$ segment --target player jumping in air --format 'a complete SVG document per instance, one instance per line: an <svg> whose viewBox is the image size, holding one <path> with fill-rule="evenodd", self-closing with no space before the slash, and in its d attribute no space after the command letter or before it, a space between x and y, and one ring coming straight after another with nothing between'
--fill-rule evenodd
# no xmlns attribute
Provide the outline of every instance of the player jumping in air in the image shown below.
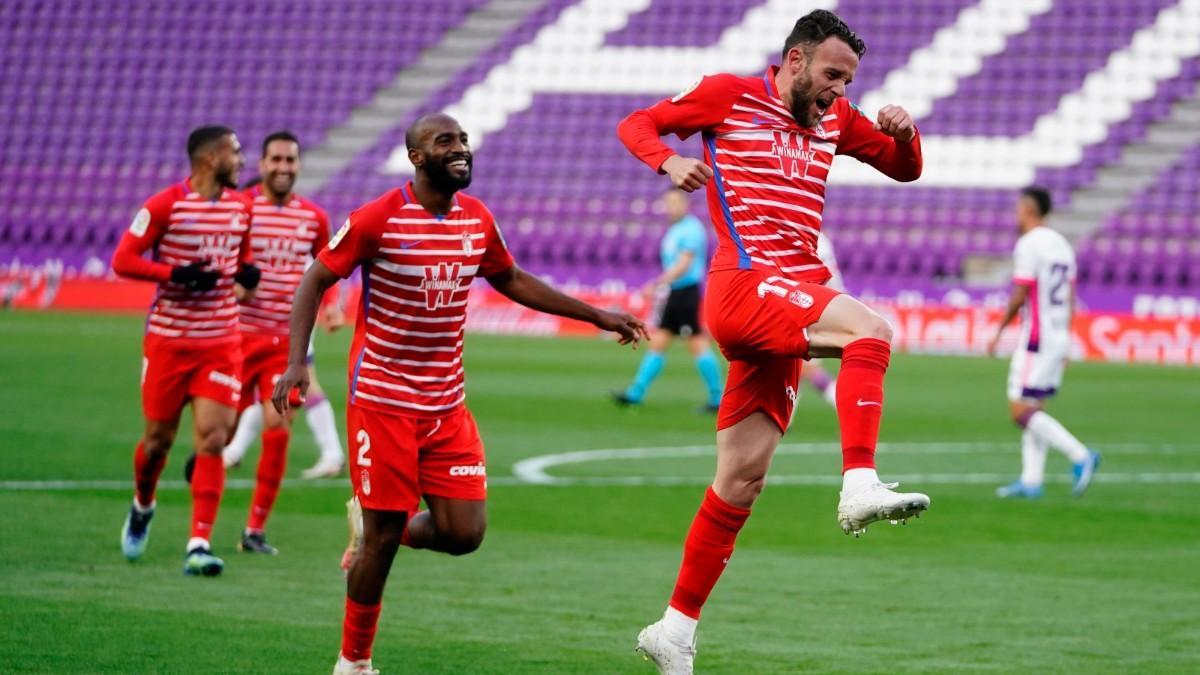
<svg viewBox="0 0 1200 675"><path fill-rule="evenodd" d="M659 247L663 272L645 285L644 294L653 299L663 287L669 289L646 352L630 385L624 390L613 393L614 400L621 405L640 405L649 387L662 371L666 352L676 336L685 338L707 392L703 411L710 414L716 411L720 403L721 389L719 365L699 320L701 297L700 285L703 280L707 262L708 237L705 228L699 220L688 212L687 193L673 189L663 196L662 201L671 224Z"/></svg>
<svg viewBox="0 0 1200 675"><path fill-rule="evenodd" d="M351 350L347 420L352 484L363 511L363 542L349 572L342 649L334 673L372 673L371 653L385 582L399 545L460 555L474 551L483 539L486 520L486 467L482 441L465 400L462 350L468 291L475 277L482 277L507 298L537 310L581 320L619 334L622 345L649 338L643 325L631 316L603 311L556 291L516 266L488 209L479 200L458 192L471 184L472 158L467 135L453 118L436 113L415 121L405 135L416 178L353 212L304 276L292 311L289 366L273 393L276 410L285 411L294 386L304 392L308 384L303 350L313 327L319 298L330 285L362 266L364 287ZM423 497L429 511L416 511Z"/></svg>
<svg viewBox="0 0 1200 675"><path fill-rule="evenodd" d="M638 649L666 673L692 673L695 628L703 605L732 555L736 538L762 488L774 452L791 419L803 360L814 357L842 358L836 390L843 456L843 485L836 517L844 532L858 534L878 520L902 521L929 507L928 496L895 492L876 475L874 456L883 405L883 378L889 363L892 330L884 319L855 299L825 286L831 274L816 254L827 177L835 154L849 155L900 181L915 181L923 168L919 137L911 116L902 108L885 105L874 122L844 98L866 46L835 14L819 9L799 19L784 44L781 67L772 66L761 76L710 75L675 97L630 114L619 126L619 137L633 154L687 192L707 186L709 209L720 243L709 273L705 307L707 326L731 365L718 417L716 475L687 534L681 569L665 616L638 635ZM659 139L670 132L684 138L702 133L704 159L679 156Z"/></svg>
<svg viewBox="0 0 1200 675"><path fill-rule="evenodd" d="M1048 446L1058 449L1072 462L1073 474L1072 494L1079 497L1087 489L1100 462L1100 455L1089 450L1057 420L1042 409L1046 400L1054 396L1061 385L1070 345L1070 328L1075 302L1074 289L1076 266L1074 250L1064 236L1045 225L1045 218L1052 208L1050 193L1041 188L1031 187L1022 191L1017 206L1018 239L1014 252L1013 290L1006 312L987 351L994 356L1003 330L1023 308L1019 342L1011 358L1007 392L1012 419L1023 429L1021 445L1022 471L1017 481L997 489L998 496L1006 498L1035 498L1042 495Z"/></svg>
<svg viewBox="0 0 1200 675"><path fill-rule="evenodd" d="M155 488L176 434L183 408L191 400L194 426L193 441L197 454L191 486L193 502L191 537L187 543L184 570L188 575L219 575L225 563L212 554L209 541L226 477L220 454L233 430L242 389L240 378L242 362L235 283L250 292L257 287L260 273L253 264L247 232L251 216L251 203L235 191L244 161L236 134L226 127L212 126L195 129L188 137L187 149L191 164L191 177L148 198L119 243L111 265L122 277L159 282L159 288L146 325L141 387L145 429L134 455L135 497L121 533L122 551L129 560L137 560L145 550L155 506ZM152 250L152 260L142 256Z"/></svg>

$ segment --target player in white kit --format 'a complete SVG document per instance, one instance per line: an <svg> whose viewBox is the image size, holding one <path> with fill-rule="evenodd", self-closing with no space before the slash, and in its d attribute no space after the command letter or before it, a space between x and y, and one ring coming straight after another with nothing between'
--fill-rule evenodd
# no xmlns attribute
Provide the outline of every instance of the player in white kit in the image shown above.
<svg viewBox="0 0 1200 675"><path fill-rule="evenodd" d="M1070 328L1075 302L1074 291L1076 264L1074 251L1064 236L1046 226L1044 221L1051 208L1050 194L1042 188L1030 187L1021 191L1017 206L1018 240L1014 250L1013 289L1006 312L989 347L989 354L995 354L1003 328L1021 311L1020 338L1011 359L1007 391L1012 418L1022 429L1022 474L1016 481L997 490L998 496L1006 498L1036 498L1042 495L1047 449L1053 446L1067 456L1073 467L1072 495L1080 496L1089 486L1101 457L1086 447L1057 420L1043 410L1044 403L1056 394L1061 384L1070 346Z"/></svg>

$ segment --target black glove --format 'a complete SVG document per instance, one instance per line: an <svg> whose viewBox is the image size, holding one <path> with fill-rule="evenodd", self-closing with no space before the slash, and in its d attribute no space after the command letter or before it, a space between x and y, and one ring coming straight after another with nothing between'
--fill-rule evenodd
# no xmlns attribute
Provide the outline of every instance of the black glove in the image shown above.
<svg viewBox="0 0 1200 675"><path fill-rule="evenodd" d="M203 269L210 261L196 261L185 266L177 266L172 269L170 277L171 281L182 285L193 291L210 291L215 289L220 276L219 272Z"/></svg>
<svg viewBox="0 0 1200 675"><path fill-rule="evenodd" d="M247 290L254 290L260 282L261 276L261 270L252 264L244 264L234 276L234 281Z"/></svg>

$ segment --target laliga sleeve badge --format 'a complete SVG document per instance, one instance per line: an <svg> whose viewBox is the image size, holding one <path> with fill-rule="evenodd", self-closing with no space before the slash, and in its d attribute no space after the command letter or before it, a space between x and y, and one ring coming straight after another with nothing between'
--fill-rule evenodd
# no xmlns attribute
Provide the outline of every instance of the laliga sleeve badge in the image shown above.
<svg viewBox="0 0 1200 675"><path fill-rule="evenodd" d="M334 249L340 243L349 230L351 226L350 218L347 218L343 224L328 243L328 249Z"/></svg>
<svg viewBox="0 0 1200 675"><path fill-rule="evenodd" d="M151 215L148 209L142 208L137 213L128 230L136 236L141 237L147 232L151 219Z"/></svg>

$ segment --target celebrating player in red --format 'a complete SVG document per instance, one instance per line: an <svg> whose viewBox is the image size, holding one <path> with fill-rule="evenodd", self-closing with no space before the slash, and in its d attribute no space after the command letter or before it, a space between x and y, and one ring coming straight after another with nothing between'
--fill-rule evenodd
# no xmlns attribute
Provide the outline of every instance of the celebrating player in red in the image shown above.
<svg viewBox="0 0 1200 675"><path fill-rule="evenodd" d="M159 289L146 326L142 372L142 397L146 431L134 454L136 495L122 531L122 549L127 559L136 560L145 550L155 505L155 487L177 431L183 407L191 400L194 423L194 446L197 454L191 486L193 501L191 537L187 545L184 570L189 575L215 576L223 570L223 561L212 554L209 541L226 477L220 453L232 431L241 394L241 357L235 283L247 292L256 288L261 273L253 266L247 231L251 214L249 201L234 191L244 162L237 136L227 127L211 126L193 130L186 145L191 163L191 177L149 198L119 243L111 263L115 272L124 277L159 282ZM152 251L152 259L143 258L145 251Z"/></svg>
<svg viewBox="0 0 1200 675"><path fill-rule="evenodd" d="M667 673L692 673L694 634L701 608L733 552L735 540L763 486L771 458L792 417L802 360L814 357L841 357L842 365L837 382L837 405L843 447L843 485L837 518L844 532L859 534L871 523L883 519L902 520L928 507L926 495L896 493L876 476L874 454L883 403L883 378L889 362L892 331L885 320L857 300L824 285L831 275L815 254L827 179L835 154L847 154L902 182L917 179L922 167L919 136L909 113L895 106L884 106L874 123L843 97L866 48L862 41L833 13L819 9L799 19L784 44L781 67L770 67L763 76L711 75L677 96L631 114L619 125L620 138L633 154L688 192L707 186L709 208L720 242L709 275L705 309L708 327L731 365L718 416L716 476L687 535L681 570L665 617L640 633L637 648ZM704 160L676 155L659 137L672 132L683 138L702 133Z"/></svg>
<svg viewBox="0 0 1200 675"><path fill-rule="evenodd" d="M364 289L351 350L348 417L352 483L363 510L364 542L349 572L342 649L334 673L372 673L371 653L385 581L399 545L461 555L474 551L483 539L485 527L486 467L482 441L465 400L462 350L468 291L475 277L482 277L508 298L537 310L581 320L619 334L622 345L648 338L644 326L631 316L603 311L554 290L516 266L487 208L479 200L458 192L471 182L472 158L467 135L453 118L438 113L418 119L406 132L406 144L416 178L353 212L304 276L292 312L289 366L274 390L275 408L285 412L293 386L305 392L308 382L303 356L322 292L361 265ZM430 510L416 512L422 496Z"/></svg>
<svg viewBox="0 0 1200 675"><path fill-rule="evenodd" d="M294 295L308 264L328 242L330 229L327 215L319 206L292 192L301 165L299 141L291 132L281 131L265 137L259 168L263 181L246 193L253 203L250 238L254 257L262 271L262 280L257 290L240 303L243 358L242 383L242 409L255 404L255 393L264 403L270 399L276 382L288 366L288 321ZM269 405L263 405L262 448L249 515L239 546L241 551L276 554L277 550L265 541L264 526L276 499L285 470L292 415L281 415Z"/></svg>

